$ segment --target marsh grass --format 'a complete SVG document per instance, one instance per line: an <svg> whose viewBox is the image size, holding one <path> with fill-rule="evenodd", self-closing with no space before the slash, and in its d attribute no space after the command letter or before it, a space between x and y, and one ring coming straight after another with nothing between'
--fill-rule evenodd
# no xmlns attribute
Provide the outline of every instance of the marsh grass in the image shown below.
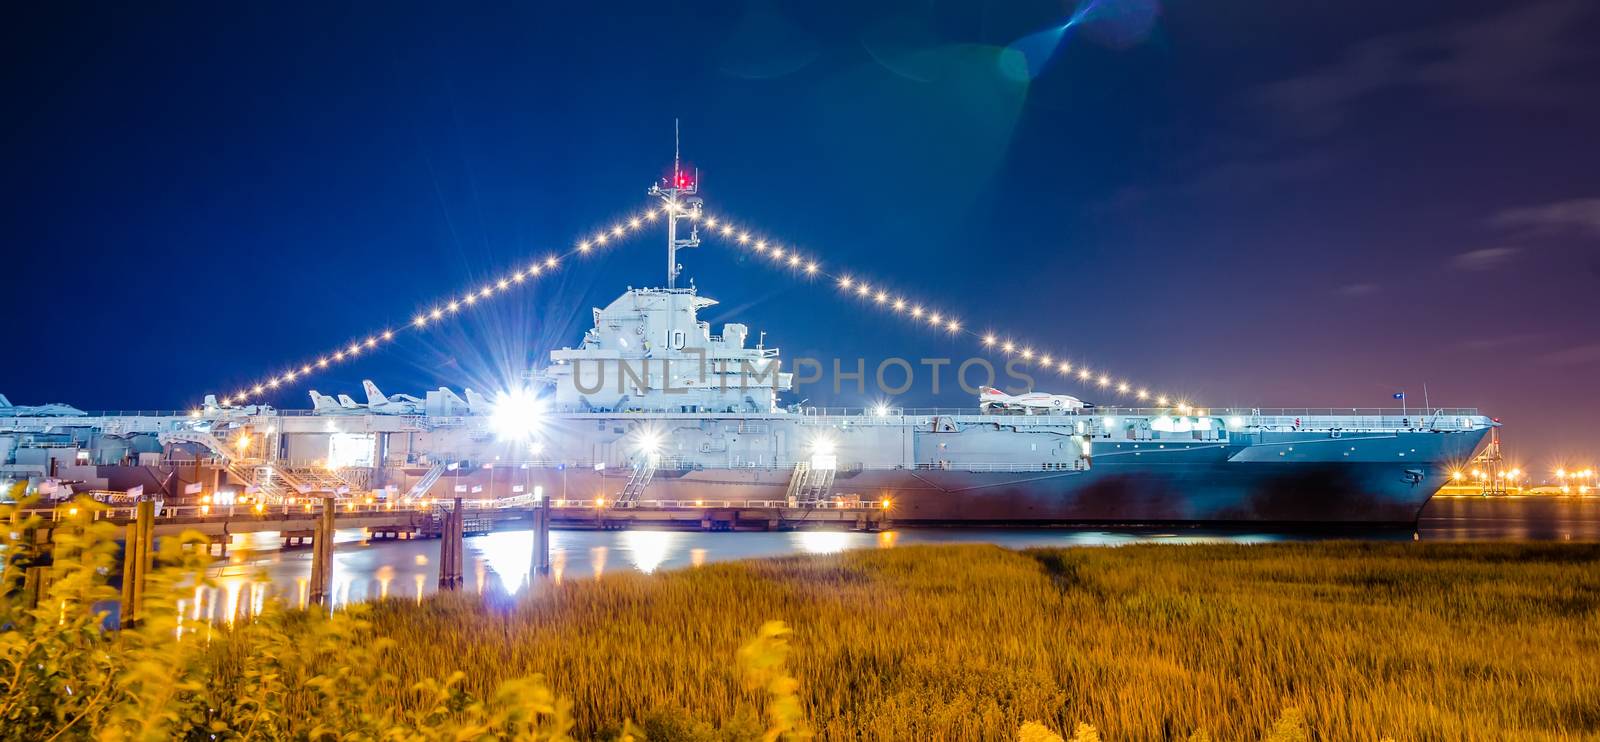
<svg viewBox="0 0 1600 742"><path fill-rule="evenodd" d="M1600 546L1373 544L1197 545L1013 551L987 546L918 547L718 564L654 575L620 574L554 585L525 600L454 594L352 607L329 616L276 608L229 629L184 619L180 601L204 575L205 559L178 539L165 540L139 627L107 632L101 606L114 595L116 529L94 519L86 501L56 537L49 590L35 606L22 589L22 566L43 560L27 531L39 524L0 504L0 739L589 739L716 740L838 738L945 740L1070 740L1557 739L1600 736Z"/></svg>
<svg viewBox="0 0 1600 742"><path fill-rule="evenodd" d="M1193 545L1013 551L987 546L917 547L718 564L650 576L626 574L566 583L530 602L488 601L467 594L379 604L372 617L378 631L399 641L400 676L459 666L479 692L506 676L538 670L573 706L579 732L606 730L608 720L635 718L649 731L700 720L715 725L731 722L758 699L740 680L733 651L763 621L779 617L793 628L791 663L805 717L821 738L928 739L1011 739L1027 720L1061 731L1091 722L1106 739L1186 738L1199 731L1217 740L1260 739L1285 724L1286 710L1318 739L1440 739L1570 738L1600 735L1600 548L1592 545L1454 545L1375 543L1313 543L1273 545Z"/></svg>

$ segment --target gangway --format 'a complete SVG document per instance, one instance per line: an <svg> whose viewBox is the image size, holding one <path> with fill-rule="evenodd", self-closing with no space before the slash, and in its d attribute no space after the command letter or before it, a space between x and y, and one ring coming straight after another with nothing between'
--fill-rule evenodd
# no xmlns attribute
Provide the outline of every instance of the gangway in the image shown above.
<svg viewBox="0 0 1600 742"><path fill-rule="evenodd" d="M406 499L415 499L425 496L430 489L441 477L446 469L446 464L439 462L429 469L407 493Z"/></svg>
<svg viewBox="0 0 1600 742"><path fill-rule="evenodd" d="M831 490L837 469L831 466L815 467L806 462L798 462L791 478L785 500L803 505L812 505L826 500Z"/></svg>
<svg viewBox="0 0 1600 742"><path fill-rule="evenodd" d="M799 497L800 502L807 504L813 504L825 501L828 497L835 479L836 469L832 467L812 468L809 472Z"/></svg>
<svg viewBox="0 0 1600 742"><path fill-rule="evenodd" d="M493 499L491 507L501 509L534 507L540 505L544 499L541 493L524 493Z"/></svg>
<svg viewBox="0 0 1600 742"><path fill-rule="evenodd" d="M659 465L659 458L654 455L646 455L633 469L628 481L618 499L617 505L621 507L630 506L636 503L652 479Z"/></svg>
<svg viewBox="0 0 1600 742"><path fill-rule="evenodd" d="M803 460L795 464L795 468L791 475L785 495L785 502L792 503L798 502L801 489L809 469L809 464Z"/></svg>
<svg viewBox="0 0 1600 742"><path fill-rule="evenodd" d="M347 494L355 488L335 470L322 466L313 466L291 467L279 466L277 471L301 493L320 492Z"/></svg>
<svg viewBox="0 0 1600 742"><path fill-rule="evenodd" d="M293 484L281 476L275 476L275 468L263 462L231 459L226 461L226 471L231 481L245 486L246 490L255 494L262 502L279 503L288 495L293 492Z"/></svg>

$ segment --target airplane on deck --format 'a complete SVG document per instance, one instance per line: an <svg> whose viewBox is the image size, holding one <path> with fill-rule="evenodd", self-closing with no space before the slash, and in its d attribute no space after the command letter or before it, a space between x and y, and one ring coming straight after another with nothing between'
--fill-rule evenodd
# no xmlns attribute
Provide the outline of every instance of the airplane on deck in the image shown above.
<svg viewBox="0 0 1600 742"><path fill-rule="evenodd" d="M357 402L347 394L325 395L313 390L309 393L313 403L313 414L322 415L342 415L365 414L392 415L425 415L425 401L412 395L400 394L385 396L371 380L363 380L363 386L369 400L365 404Z"/></svg>
<svg viewBox="0 0 1600 742"><path fill-rule="evenodd" d="M367 395L368 403L364 406L367 410L376 414L399 415L419 415L425 413L425 401L412 395L400 394L385 396L371 380L363 380L362 385Z"/></svg>
<svg viewBox="0 0 1600 742"><path fill-rule="evenodd" d="M29 406L14 406L4 395L0 395L0 417L85 417L88 413L63 403L48 403L43 405Z"/></svg>
<svg viewBox="0 0 1600 742"><path fill-rule="evenodd" d="M1094 407L1093 403L1087 403L1075 397L1070 396L1035 392L1018 395L1010 395L992 387L981 387L979 397L980 409L986 413L997 411L1028 414L1060 414Z"/></svg>
<svg viewBox="0 0 1600 742"><path fill-rule="evenodd" d="M359 414L365 412L364 408L357 404L346 395L338 395L343 399L337 399L331 396L321 394L315 390L310 390L310 395L313 405L313 415L344 415ZM348 405L343 403L348 401Z"/></svg>
<svg viewBox="0 0 1600 742"><path fill-rule="evenodd" d="M477 392L467 387L464 391L466 398L468 407L472 414L477 415L490 415L492 406L489 401Z"/></svg>
<svg viewBox="0 0 1600 742"><path fill-rule="evenodd" d="M452 411L444 414L451 414L486 415L491 414L491 405L482 395L470 388L464 388L464 398L447 387L441 387L436 391L439 396L435 398L443 409Z"/></svg>
<svg viewBox="0 0 1600 742"><path fill-rule="evenodd" d="M207 394L204 399L201 411L201 417L210 418L223 418L248 417L260 415L272 415L276 411L269 405L228 405L220 404L215 394Z"/></svg>

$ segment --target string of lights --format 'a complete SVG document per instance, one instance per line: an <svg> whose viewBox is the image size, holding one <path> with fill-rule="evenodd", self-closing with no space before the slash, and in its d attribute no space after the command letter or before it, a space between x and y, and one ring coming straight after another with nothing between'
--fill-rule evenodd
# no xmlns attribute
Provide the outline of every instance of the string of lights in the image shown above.
<svg viewBox="0 0 1600 742"><path fill-rule="evenodd" d="M1031 365L1143 404L1152 404L1187 414L1195 406L1177 395L1152 390L1130 380L1047 351L1039 345L993 330L979 331L968 327L956 314L892 289L885 283L870 279L855 271L825 269L817 258L758 235L753 230L724 217L704 212L697 221L705 231L765 259L764 264L807 279L830 281L841 294L906 319L930 330L971 337L987 349Z"/></svg>
<svg viewBox="0 0 1600 742"><path fill-rule="evenodd" d="M569 249L526 261L506 271L498 278L474 285L418 309L409 323L381 328L296 364L292 364L259 380L241 386L232 394L219 397L224 406L246 403L269 391L275 391L297 381L303 381L315 373L359 358L395 341L406 331L421 332L437 326L465 311L483 306L491 300L560 269L570 257L590 255L638 232L664 215L664 205L636 213L581 238Z"/></svg>

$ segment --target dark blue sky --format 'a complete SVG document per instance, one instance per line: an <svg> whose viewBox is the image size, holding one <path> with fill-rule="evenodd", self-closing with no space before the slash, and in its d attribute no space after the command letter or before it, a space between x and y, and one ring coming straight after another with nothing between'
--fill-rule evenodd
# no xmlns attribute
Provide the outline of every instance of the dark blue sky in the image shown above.
<svg viewBox="0 0 1600 742"><path fill-rule="evenodd" d="M824 4L754 1L641 4L163 4L157 9L49 2L11 11L0 39L6 106L0 121L0 236L8 281L0 306L8 331L0 387L16 404L63 401L87 408L186 406L384 326L403 325L418 307L646 206L643 191L670 163L672 118L683 118L685 158L701 169L708 208L765 227L769 235L958 312L969 325L995 328L1124 377L1220 406L1382 406L1402 387L1420 404L1425 382L1435 405L1473 405L1506 419L1508 443L1537 465L1600 451L1600 52L1600 8L1584 0L1485 2L1210 3L1103 0L1031 82L1000 50L1073 14L1062 2ZM651 233L447 326L268 396L278 406L305 407L305 389L354 393L368 376L392 392L489 383L499 372L579 338L589 312L628 286L660 282L660 236ZM708 319L745 321L791 356L964 356L978 352L757 264L714 242L684 256L685 275L723 303ZM962 404L959 393L935 401L925 387L897 402Z"/></svg>

